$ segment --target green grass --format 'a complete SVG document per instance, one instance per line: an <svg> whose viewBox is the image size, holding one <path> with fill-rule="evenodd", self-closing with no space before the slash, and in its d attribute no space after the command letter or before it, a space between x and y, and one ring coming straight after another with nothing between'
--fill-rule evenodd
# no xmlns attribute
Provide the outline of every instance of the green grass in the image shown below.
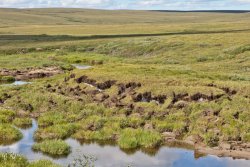
<svg viewBox="0 0 250 167"><path fill-rule="evenodd" d="M30 118L16 118L13 120L13 124L16 126L21 128L30 127L32 126L32 119Z"/></svg>
<svg viewBox="0 0 250 167"><path fill-rule="evenodd" d="M8 124L0 124L0 144L7 144L15 142L21 139L22 138L22 134L19 130Z"/></svg>
<svg viewBox="0 0 250 167"><path fill-rule="evenodd" d="M39 129L35 132L34 137L37 140L54 139L64 139L71 136L71 134L73 134L76 129L76 126L72 124L57 124L59 125L55 125L47 127L43 129Z"/></svg>
<svg viewBox="0 0 250 167"><path fill-rule="evenodd" d="M0 167L25 167L29 165L27 164L29 164L27 159L24 157L20 155L9 153L0 153Z"/></svg>
<svg viewBox="0 0 250 167"><path fill-rule="evenodd" d="M118 140L118 144L121 148L126 149L137 148L141 147L146 148L155 148L161 144L162 140L162 139L159 133L147 131L145 131L141 129L136 130L132 129L126 129L122 131L121 135Z"/></svg>
<svg viewBox="0 0 250 167"><path fill-rule="evenodd" d="M23 156L11 153L0 153L0 167L46 167L59 167L59 165L57 165L51 162L52 161L45 160L41 160L29 163L27 159L24 157Z"/></svg>
<svg viewBox="0 0 250 167"><path fill-rule="evenodd" d="M36 151L40 151L47 154L54 156L59 156L68 155L70 152L70 146L65 142L61 140L47 140L43 141L44 142L34 144L32 148Z"/></svg>
<svg viewBox="0 0 250 167"><path fill-rule="evenodd" d="M111 141L118 144L121 148L149 148L156 147L162 144L163 138L161 134L165 132L172 132L180 139L184 139L192 135L199 135L206 146L217 146L220 142L241 141L247 144L250 140L249 117L250 72L249 29L249 14L203 13L170 13L146 11L111 11L68 9L71 14L66 13L63 9L45 9L29 10L1 9L0 14L0 20L7 25L0 27L1 38L0 45L0 64L1 68L22 70L31 67L40 68L50 66L58 66L65 70L65 74L43 79L32 80L32 84L18 87L0 87L0 101L5 102L0 105L5 108L11 108L14 112L0 111L0 123L10 123L19 126L31 115L37 116L39 128L34 135L35 139L43 141L50 139L63 139L71 137L81 140ZM116 84L98 94L93 94L94 88L82 83L78 84L74 79L85 76L99 83L111 80L116 80ZM143 101L135 102L134 98L139 94L151 93L151 97L167 96L163 104L159 104L153 100L149 102ZM119 95L120 86L131 82L140 83L140 87L127 89ZM80 70L72 68L71 64L78 64L93 65L89 70ZM27 111L27 106L33 106L33 111ZM26 112L24 117L19 116L21 111ZM8 131L14 131L8 124ZM107 99L99 101L104 95ZM175 97L187 94L179 99ZM195 99L197 95L203 97ZM76 76L70 79L71 74ZM5 17L8 13L12 16ZM52 13L56 13L57 17Z"/></svg>
<svg viewBox="0 0 250 167"><path fill-rule="evenodd" d="M0 82L4 82L2 83L7 82L14 82L15 80L15 78L11 76L0 76Z"/></svg>
<svg viewBox="0 0 250 167"><path fill-rule="evenodd" d="M49 167L60 167L60 166L48 160L38 160L40 161L36 161L29 164L28 167L46 167L44 166Z"/></svg>
<svg viewBox="0 0 250 167"><path fill-rule="evenodd" d="M12 122L12 121L15 117L16 113L14 111L2 109L0 107L0 123L8 123Z"/></svg>

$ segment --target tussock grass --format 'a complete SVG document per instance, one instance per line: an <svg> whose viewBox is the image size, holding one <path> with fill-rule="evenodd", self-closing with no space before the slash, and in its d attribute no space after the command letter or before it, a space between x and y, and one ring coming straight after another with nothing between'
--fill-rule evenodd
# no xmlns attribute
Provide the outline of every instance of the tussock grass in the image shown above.
<svg viewBox="0 0 250 167"><path fill-rule="evenodd" d="M6 83L10 82L14 82L15 80L15 78L11 76L1 76L0 74L0 83L3 82L3 83L8 82Z"/></svg>
<svg viewBox="0 0 250 167"><path fill-rule="evenodd" d="M118 144L121 148L126 149L136 148L140 147L149 148L154 148L160 145L162 139L159 133L149 131L145 131L141 129L129 129L129 128L123 130L118 140Z"/></svg>
<svg viewBox="0 0 250 167"><path fill-rule="evenodd" d="M40 151L47 154L54 156L59 156L66 155L70 153L70 146L65 142L61 140L47 140L43 141L44 142L34 144L32 148L36 151Z"/></svg>
<svg viewBox="0 0 250 167"><path fill-rule="evenodd" d="M11 121L15 118L16 114L14 111L10 110L2 109L0 107L0 123L8 123L13 122Z"/></svg>
<svg viewBox="0 0 250 167"><path fill-rule="evenodd" d="M60 166L48 160L40 160L33 162L28 165L28 167L46 167L44 166L49 167L60 167Z"/></svg>
<svg viewBox="0 0 250 167"><path fill-rule="evenodd" d="M0 124L0 144L5 144L12 143L21 139L22 138L22 134L19 130L8 124Z"/></svg>
<svg viewBox="0 0 250 167"><path fill-rule="evenodd" d="M36 131L34 135L34 138L37 140L56 139L64 139L70 136L75 132L76 128L77 127L73 124L58 124L56 125L51 126L41 129L41 128Z"/></svg>
<svg viewBox="0 0 250 167"><path fill-rule="evenodd" d="M209 146L217 146L219 142L237 141L250 142L249 119L250 69L249 48L249 16L245 14L191 13L179 13L177 18L176 13L170 13L143 11L136 11L132 20L130 11L108 11L104 14L100 11L87 11L73 8L69 20L64 20L65 16L70 16L61 9L48 9L44 11L38 9L30 11L16 10L0 11L0 20L5 20L7 25L0 27L0 34L10 34L1 36L0 47L0 64L1 68L21 70L30 67L38 67L58 66L65 70L65 74L58 75L50 78L35 80L31 84L18 87L0 87L0 101L5 108L10 107L16 111L25 111L27 116L31 114L37 115L39 128L35 134L35 138L42 141L49 139L64 139L68 137L73 137L80 140L111 140L118 143L121 148L155 147L161 144L162 138L161 133L171 132L181 139L194 134L199 135L202 141ZM113 106L109 107L107 100L98 104L95 98L100 97L101 93L96 96L88 92L95 91L95 88L82 83L78 85L73 78L66 82L70 74L75 74L77 78L84 75L101 83L110 80L116 80L116 84L109 89L102 91L111 99L115 101L118 95L119 88L117 84L126 84L130 82L139 82L142 86L123 93L125 97L120 98L121 108ZM10 134L16 131L7 123L22 124L26 118L16 118L15 113L0 110L0 118L1 126L7 126ZM164 104L159 104L155 101L145 102L146 101L134 102L131 93L140 93L151 92L152 96L163 95L167 97ZM13 26L13 19L3 16L9 13L22 16L23 11L30 13L28 24ZM85 70L80 70L72 68L71 64L93 65L91 69ZM221 97L209 100L201 98L194 100L188 98L198 94L206 96ZM175 96L187 93L187 99L175 100ZM55 19L49 12L55 12L62 17ZM91 18L87 24L80 21L85 18ZM131 112L127 107L131 102L134 108ZM27 111L27 106L33 106L33 111ZM37 24L37 17L40 17L39 26L32 25ZM147 19L151 23L145 23L145 15ZM103 22L100 26L100 17ZM110 16L117 13L116 17ZM26 18L21 20L26 23ZM64 26L58 25L63 22ZM50 83L51 89L47 88ZM97 14L93 18L93 13Z"/></svg>
<svg viewBox="0 0 250 167"><path fill-rule="evenodd" d="M23 156L11 153L0 153L0 167L27 167L29 163L28 164L28 160L24 157Z"/></svg>
<svg viewBox="0 0 250 167"><path fill-rule="evenodd" d="M13 120L13 124L18 127L22 128L31 127L32 125L32 119L30 118L16 118Z"/></svg>

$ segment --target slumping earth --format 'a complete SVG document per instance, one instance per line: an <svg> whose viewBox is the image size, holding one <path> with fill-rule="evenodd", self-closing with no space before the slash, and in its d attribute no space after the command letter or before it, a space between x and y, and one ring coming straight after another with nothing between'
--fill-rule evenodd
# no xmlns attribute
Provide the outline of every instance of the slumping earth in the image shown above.
<svg viewBox="0 0 250 167"><path fill-rule="evenodd" d="M187 144L202 153L237 157L249 159L250 143L250 14L246 13L235 14L215 13L174 13L138 11L137 18L132 18L133 12L89 10L90 14L81 15L87 11L76 9L74 14L70 15L62 9L48 9L26 10L0 9L0 80L2 84L0 88L0 144L4 145L16 142L22 138L22 134L15 127L27 127L32 125L31 118L36 118L39 128L33 136L38 143L33 146L34 150L54 155L68 154L71 150L63 140L70 137L74 138L80 141L98 141L115 143L123 149L149 149L172 143ZM27 166L26 158L15 155L0 155L0 162L6 160L13 161L17 158ZM29 84L18 86L5 85L14 81L29 81ZM88 65L88 68L78 69L74 65ZM11 17L7 19L3 15L8 13ZM90 19L93 14L98 15L94 19ZM148 21L142 16L148 15ZM16 19L21 16L27 19ZM46 161L37 163L51 163ZM55 21L57 16L61 17Z"/></svg>

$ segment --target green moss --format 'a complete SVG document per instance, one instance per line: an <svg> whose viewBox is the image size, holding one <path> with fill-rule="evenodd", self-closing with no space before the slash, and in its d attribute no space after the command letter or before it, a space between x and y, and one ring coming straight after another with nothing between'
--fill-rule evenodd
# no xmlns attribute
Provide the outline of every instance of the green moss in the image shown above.
<svg viewBox="0 0 250 167"><path fill-rule="evenodd" d="M51 155L56 156L66 155L70 153L70 147L67 143L62 140L47 140L43 141L44 142L34 144L32 148L36 151L40 151L47 154Z"/></svg>

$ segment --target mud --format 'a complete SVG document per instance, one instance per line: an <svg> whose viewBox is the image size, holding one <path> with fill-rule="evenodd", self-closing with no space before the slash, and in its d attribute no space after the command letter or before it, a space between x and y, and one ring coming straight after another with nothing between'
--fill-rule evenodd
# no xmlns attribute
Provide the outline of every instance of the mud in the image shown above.
<svg viewBox="0 0 250 167"><path fill-rule="evenodd" d="M61 68L57 67L45 67L43 68L29 68L22 70L14 70L4 69L0 69L0 75L5 76L12 76L18 81L22 80L23 81L31 79L39 78L43 78L53 76L57 74L60 74L64 72Z"/></svg>
<svg viewBox="0 0 250 167"><path fill-rule="evenodd" d="M167 98L167 96L165 95L161 95L153 96L151 92L145 92L143 93L139 93L135 95L132 96L133 101L136 102L150 102L154 100L155 101L159 103L160 104L164 104L164 103Z"/></svg>
<svg viewBox="0 0 250 167"><path fill-rule="evenodd" d="M213 87L223 90L227 95L231 96L237 94L237 91L232 89L228 87L220 87L212 83L211 83L206 86Z"/></svg>
<svg viewBox="0 0 250 167"><path fill-rule="evenodd" d="M209 95L203 94L199 92L192 95L190 95L187 93L175 94L177 93L173 92L172 102L172 106L171 104L170 108L174 106L175 103L180 102L197 102L212 101L217 100L224 96L225 94L212 95L214 94ZM182 104L177 108L182 108L184 104Z"/></svg>
<svg viewBox="0 0 250 167"><path fill-rule="evenodd" d="M74 80L79 84L82 83L88 84L101 90L103 90L111 88L116 82L115 80L110 80L103 82L97 83L97 81L93 79L91 79L84 75L85 76L82 76ZM71 75L73 75L72 73ZM72 76L71 77L72 79Z"/></svg>
<svg viewBox="0 0 250 167"><path fill-rule="evenodd" d="M164 134L165 138L165 143L168 145L176 145L176 144L188 147L195 150L195 154L200 155L204 155L202 156L209 155L215 155L219 157L231 157L235 159L243 159L250 160L250 152L249 147L250 149L250 144L248 143L238 143L233 142L234 144L227 143L223 143L221 144L217 147L210 148L205 146L202 142L202 139L197 136L191 136L187 138L185 139L187 140L179 140L175 138L175 134L169 132Z"/></svg>
<svg viewBox="0 0 250 167"><path fill-rule="evenodd" d="M199 147L199 146L195 148L195 150L197 153L204 154L208 154L215 155L219 157L232 157L236 159L243 159L250 160L250 153L249 151L245 151L241 150L243 151L233 150L227 150L223 149L215 148Z"/></svg>

